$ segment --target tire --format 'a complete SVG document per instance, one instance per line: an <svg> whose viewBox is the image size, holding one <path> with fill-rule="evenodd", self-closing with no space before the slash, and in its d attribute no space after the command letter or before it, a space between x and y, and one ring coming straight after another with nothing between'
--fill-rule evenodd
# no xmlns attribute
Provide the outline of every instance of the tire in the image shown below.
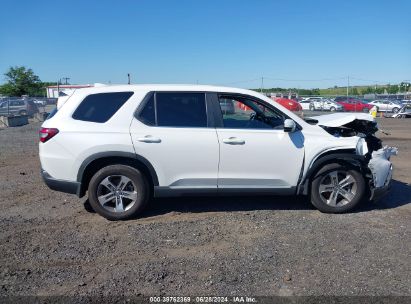
<svg viewBox="0 0 411 304"><path fill-rule="evenodd" d="M399 109L400 108L394 107L392 110L393 113L398 113Z"/></svg>
<svg viewBox="0 0 411 304"><path fill-rule="evenodd" d="M335 112L336 110L336 108L335 107L331 107L330 110L331 112Z"/></svg>
<svg viewBox="0 0 411 304"><path fill-rule="evenodd" d="M314 177L311 184L311 203L320 211L326 213L342 213L347 212L355 208L359 203L365 199L366 195L366 190L364 178L357 168L347 165L333 163L326 165L317 172ZM332 180L335 176L339 184L336 189ZM342 182L345 178L347 185L344 187Z"/></svg>
<svg viewBox="0 0 411 304"><path fill-rule="evenodd" d="M315 109L314 105L311 105L310 103L309 109L310 111L314 111Z"/></svg>
<svg viewBox="0 0 411 304"><path fill-rule="evenodd" d="M363 112L366 113L368 113L370 109L366 108L363 108Z"/></svg>
<svg viewBox="0 0 411 304"><path fill-rule="evenodd" d="M148 183L146 179L140 171L132 167L124 165L110 165L99 170L91 179L88 188L88 195L90 204L97 213L109 220L124 220L132 218L143 211L149 199L150 193Z"/></svg>

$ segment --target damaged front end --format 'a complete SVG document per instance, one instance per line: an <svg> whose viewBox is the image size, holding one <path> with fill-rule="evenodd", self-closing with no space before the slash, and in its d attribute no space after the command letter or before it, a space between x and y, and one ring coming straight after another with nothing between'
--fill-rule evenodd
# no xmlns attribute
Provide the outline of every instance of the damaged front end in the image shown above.
<svg viewBox="0 0 411 304"><path fill-rule="evenodd" d="M379 130L375 120L371 115L365 114L351 114L339 113L315 117L316 123L330 134L336 137L351 137L355 136L359 137L356 149L356 154L363 156L364 162L363 164L365 172L365 177L368 178L371 195L370 199L374 200L382 196L389 189L392 177L393 166L389 158L393 155L397 155L398 149L395 147L382 146L382 141L374 135Z"/></svg>
<svg viewBox="0 0 411 304"><path fill-rule="evenodd" d="M398 151L397 147L390 147L386 146L371 153L371 157L368 162L368 167L370 170L372 175L371 196L371 200L378 198L388 191L391 182L392 176L393 167L390 161L390 157L393 155L397 155Z"/></svg>

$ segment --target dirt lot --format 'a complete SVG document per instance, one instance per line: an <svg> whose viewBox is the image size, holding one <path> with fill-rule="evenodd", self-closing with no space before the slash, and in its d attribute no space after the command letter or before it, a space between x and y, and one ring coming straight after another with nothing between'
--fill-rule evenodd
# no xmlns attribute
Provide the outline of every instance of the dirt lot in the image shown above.
<svg viewBox="0 0 411 304"><path fill-rule="evenodd" d="M253 198L249 197L164 199L153 201L141 219L124 222L110 222L90 211L86 200L49 190L41 181L39 170L37 130L41 124L35 122L27 126L0 130L0 295L253 295L411 295L411 273L410 268L411 236L411 120L384 119L380 124L392 136L383 136L385 143L399 147L400 154L392 159L396 168L392 191L378 203L365 205L353 213L341 215L323 214L317 211L304 198L276 197Z"/></svg>

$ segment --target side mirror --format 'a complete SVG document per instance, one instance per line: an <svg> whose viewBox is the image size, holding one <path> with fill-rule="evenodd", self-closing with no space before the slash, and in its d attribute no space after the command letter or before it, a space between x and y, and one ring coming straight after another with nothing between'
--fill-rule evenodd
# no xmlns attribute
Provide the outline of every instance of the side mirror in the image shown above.
<svg viewBox="0 0 411 304"><path fill-rule="evenodd" d="M291 119L286 119L284 122L284 132L289 132L291 133L295 131L296 130L296 126L295 122Z"/></svg>

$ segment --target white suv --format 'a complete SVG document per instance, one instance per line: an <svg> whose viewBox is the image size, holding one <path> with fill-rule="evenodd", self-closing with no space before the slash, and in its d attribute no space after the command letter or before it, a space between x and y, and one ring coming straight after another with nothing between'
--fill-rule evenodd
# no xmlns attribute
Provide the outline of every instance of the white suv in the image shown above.
<svg viewBox="0 0 411 304"><path fill-rule="evenodd" d="M52 189L75 194L81 197L87 193L91 205L97 213L111 220L127 219L140 213L151 197L170 196L222 194L308 195L315 207L322 211L335 213L348 211L365 198L373 198L385 192L390 184L392 169L389 157L397 152L395 148L382 148L381 143L374 135L377 129L373 118L367 114L334 114L303 120L266 96L248 90L222 87L191 85L123 85L79 89L45 121L40 131L39 151L44 182ZM233 104L229 112L220 105Z"/></svg>

